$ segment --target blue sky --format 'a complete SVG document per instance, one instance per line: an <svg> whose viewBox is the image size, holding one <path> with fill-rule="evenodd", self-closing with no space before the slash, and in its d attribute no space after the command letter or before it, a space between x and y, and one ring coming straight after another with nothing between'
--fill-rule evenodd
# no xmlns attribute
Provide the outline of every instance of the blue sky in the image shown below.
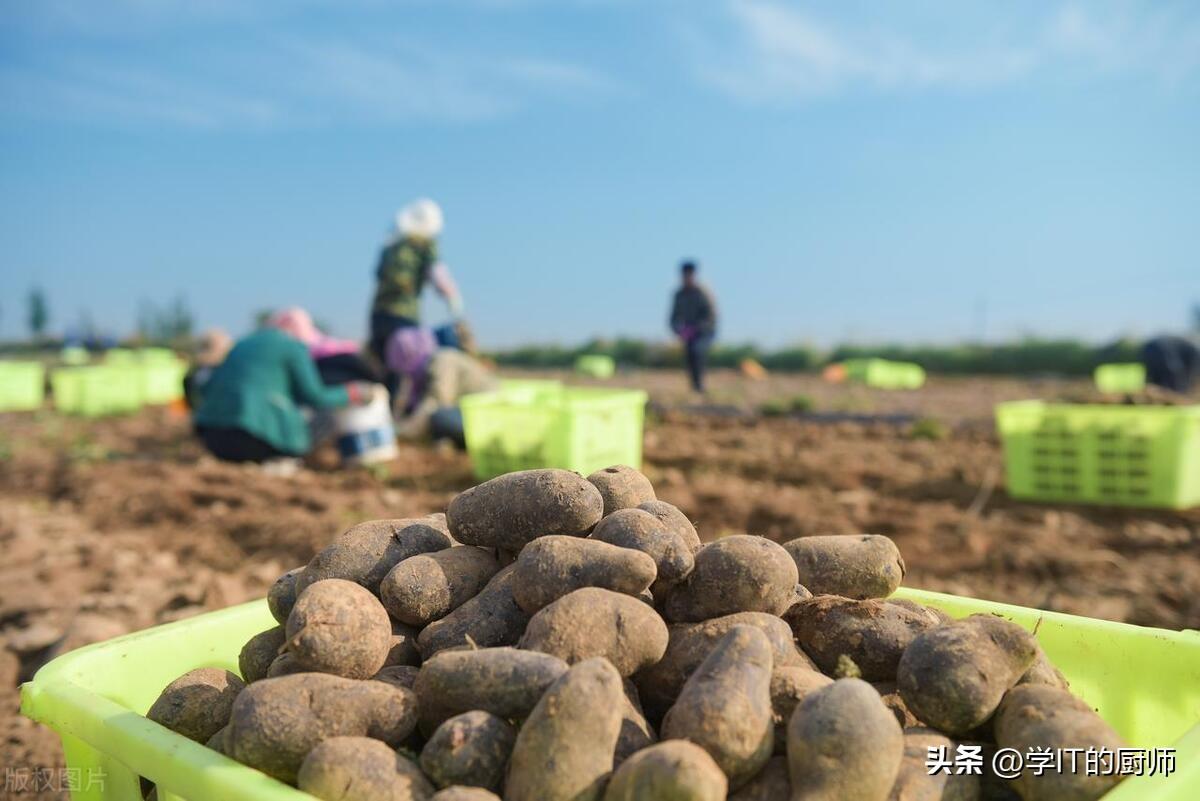
<svg viewBox="0 0 1200 801"><path fill-rule="evenodd" d="M0 338L24 332L24 295L34 283L46 287L56 330L88 313L118 333L131 329L139 303L186 295L200 322L245 331L254 309L303 304L342 335L363 335L375 255L395 208L416 195L434 196L447 212L443 253L463 288L469 315L486 345L581 340L594 335L660 337L678 258L694 255L720 298L723 339L765 342L944 341L1040 334L1103 338L1179 327L1200 294L1200 4L1189 2L784 2L780 0L345 0L75 1L0 2Z"/></svg>

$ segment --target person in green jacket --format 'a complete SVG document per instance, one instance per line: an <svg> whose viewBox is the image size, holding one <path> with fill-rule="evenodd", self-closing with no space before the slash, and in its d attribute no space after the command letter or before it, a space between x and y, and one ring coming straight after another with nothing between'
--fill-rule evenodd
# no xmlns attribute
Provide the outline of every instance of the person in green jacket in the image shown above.
<svg viewBox="0 0 1200 801"><path fill-rule="evenodd" d="M219 459L236 462L264 462L282 458L303 456L313 446L309 423L301 406L317 410L337 408L369 402L372 385L356 382L340 386L323 385L307 346L270 323L266 327L238 341L209 379L193 420L197 432L207 449Z"/></svg>
<svg viewBox="0 0 1200 801"><path fill-rule="evenodd" d="M381 365L386 365L386 350L389 339L399 329L418 326L420 322L420 299L426 285L431 284L447 303L455 321L461 320L463 313L462 298L447 266L439 260L437 241L443 226L443 216L440 207L433 200L419 199L397 212L395 232L381 252L376 272L376 288L371 307L369 348ZM394 394L398 383L398 377L391 373L388 382L389 391Z"/></svg>

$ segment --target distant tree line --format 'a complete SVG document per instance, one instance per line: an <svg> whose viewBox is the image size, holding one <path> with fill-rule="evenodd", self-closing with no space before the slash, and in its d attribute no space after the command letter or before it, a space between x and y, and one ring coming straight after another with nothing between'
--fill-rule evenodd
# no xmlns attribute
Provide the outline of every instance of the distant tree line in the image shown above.
<svg viewBox="0 0 1200 801"><path fill-rule="evenodd" d="M711 365L718 367L735 367L746 358L754 359L770 370L781 372L812 371L828 364L861 357L874 357L918 363L932 373L1009 375L1034 374L1089 375L1097 365L1109 362L1138 361L1140 341L1123 340L1100 346L1076 340L1031 338L1009 343L941 345L841 345L825 350L806 345L795 345L777 349L764 349L752 344L715 345L710 356ZM535 345L494 352L489 355L500 365L525 368L569 368L578 356L584 354L607 354L624 367L667 368L682 366L683 357L679 346L629 339L590 341L579 346Z"/></svg>

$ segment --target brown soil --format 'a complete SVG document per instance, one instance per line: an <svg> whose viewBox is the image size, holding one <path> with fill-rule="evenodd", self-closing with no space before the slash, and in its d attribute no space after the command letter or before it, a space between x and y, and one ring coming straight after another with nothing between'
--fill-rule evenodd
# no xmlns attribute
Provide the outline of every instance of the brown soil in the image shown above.
<svg viewBox="0 0 1200 801"><path fill-rule="evenodd" d="M942 439L913 438L910 427L878 423L828 423L671 411L649 417L645 441L646 469L662 497L688 512L705 539L747 531L781 541L808 534L868 531L893 536L908 562L907 585L1171 629L1200 627L1200 514L1035 505L1011 501L1003 492L999 445L990 427L990 410L996 400L1054 395L1078 385L975 380L936 382L916 393L889 393L825 385L809 376L750 383L728 374L715 376L714 400L747 409L769 399L809 395L819 410L932 417L946 424ZM86 643L261 596L280 572L302 563L339 531L362 519L416 515L442 509L456 492L472 483L467 457L446 450L404 445L396 462L374 470L307 469L290 478L271 477L258 468L216 463L190 439L186 422L156 409L128 419L80 421L51 414L0 416L0 712L0 764L18 771L62 767L56 735L18 716L16 685L52 656ZM656 401L671 406L686 398L676 373L621 376L618 383L644 385ZM66 792L18 790L10 782L0 797L65 798Z"/></svg>

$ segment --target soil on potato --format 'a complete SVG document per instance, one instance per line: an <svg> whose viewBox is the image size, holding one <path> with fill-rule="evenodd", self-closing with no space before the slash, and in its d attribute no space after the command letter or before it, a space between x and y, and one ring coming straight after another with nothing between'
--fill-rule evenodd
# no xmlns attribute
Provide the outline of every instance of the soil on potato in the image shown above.
<svg viewBox="0 0 1200 801"><path fill-rule="evenodd" d="M660 497L684 509L705 541L734 533L760 534L780 542L807 534L869 532L890 535L898 544L908 566L905 585L1153 626L1200 629L1200 513L1041 505L1013 501L1004 494L1000 450L989 415L995 401L1025 397L1058 397L1080 384L973 379L933 381L921 391L896 393L827 385L812 377L771 377L767 382L747 382L732 373L717 373L705 405L690 403L677 373L638 373L619 376L611 384L647 388L660 411L647 416L644 467ZM438 448L403 444L397 461L372 469L334 470L332 454L319 454L311 467L284 479L255 467L221 464L206 456L190 435L187 422L160 409L130 417L89 422L48 413L0 415L0 759L7 772L0 798L67 798L61 751L55 734L19 716L16 685L51 657L82 644L259 597L284 570L302 564L342 529L367 518L413 516L443 509L456 492L474 483L466 455ZM744 413L768 398L810 396L819 412L929 418L942 422L941 439L914 437L910 425L758 417Z"/></svg>

